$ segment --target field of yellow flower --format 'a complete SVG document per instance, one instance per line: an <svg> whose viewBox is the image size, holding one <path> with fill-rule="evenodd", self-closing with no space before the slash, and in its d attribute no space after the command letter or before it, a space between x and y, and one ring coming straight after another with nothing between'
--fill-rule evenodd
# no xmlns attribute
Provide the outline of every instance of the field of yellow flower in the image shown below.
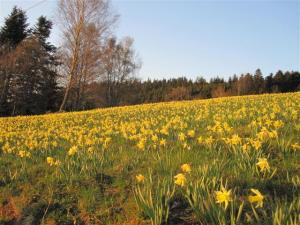
<svg viewBox="0 0 300 225"><path fill-rule="evenodd" d="M300 93L294 93L250 96L152 104L104 109L83 112L54 114L40 116L5 118L0 118L0 224L154 224L181 224L228 225L249 224L296 225L300 224Z"/></svg>

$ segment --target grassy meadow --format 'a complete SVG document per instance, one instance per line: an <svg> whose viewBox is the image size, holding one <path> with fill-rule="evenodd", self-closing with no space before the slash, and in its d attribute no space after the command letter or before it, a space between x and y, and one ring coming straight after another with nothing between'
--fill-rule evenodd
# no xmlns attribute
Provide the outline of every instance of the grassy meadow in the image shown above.
<svg viewBox="0 0 300 225"><path fill-rule="evenodd" d="M0 118L0 224L99 224L110 225L126 224L130 225L147 224L158 225L162 224L245 225L266 224L277 225L300 225L300 92L296 93L261 95L151 104L103 109L81 112L54 114L39 116Z"/></svg>

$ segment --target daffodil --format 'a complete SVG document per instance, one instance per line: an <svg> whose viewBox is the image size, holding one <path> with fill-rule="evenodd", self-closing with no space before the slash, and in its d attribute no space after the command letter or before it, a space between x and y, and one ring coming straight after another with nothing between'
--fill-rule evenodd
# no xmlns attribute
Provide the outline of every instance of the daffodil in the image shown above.
<svg viewBox="0 0 300 225"><path fill-rule="evenodd" d="M186 173L190 173L191 171L191 166L188 164L185 164L181 165L181 170Z"/></svg>
<svg viewBox="0 0 300 225"><path fill-rule="evenodd" d="M251 140L251 144L254 148L255 150L259 150L261 148L262 144L260 140Z"/></svg>
<svg viewBox="0 0 300 225"><path fill-rule="evenodd" d="M270 171L270 167L267 159L265 158L259 158L258 162L256 164L260 169L261 172Z"/></svg>
<svg viewBox="0 0 300 225"><path fill-rule="evenodd" d="M204 140L202 136L199 136L197 139L198 144L203 144Z"/></svg>
<svg viewBox="0 0 300 225"><path fill-rule="evenodd" d="M166 140L165 139L161 139L159 143L161 147L162 146L165 147L166 145Z"/></svg>
<svg viewBox="0 0 300 225"><path fill-rule="evenodd" d="M184 174L182 173L177 174L175 177L174 175L175 180L175 184L176 184L182 187L186 185L186 178Z"/></svg>
<svg viewBox="0 0 300 225"><path fill-rule="evenodd" d="M142 174L138 174L140 175L136 175L136 179L138 183L140 183L144 182L145 178Z"/></svg>
<svg viewBox="0 0 300 225"><path fill-rule="evenodd" d="M76 146L74 146L70 148L68 152L68 155L71 156L75 155L78 151L78 147Z"/></svg>
<svg viewBox="0 0 300 225"><path fill-rule="evenodd" d="M195 137L195 131L193 130L189 130L188 132L188 136L191 138Z"/></svg>
<svg viewBox="0 0 300 225"><path fill-rule="evenodd" d="M224 203L225 209L227 208L229 202L232 201L231 190L228 190L228 191L222 186L220 191L217 191L215 192L216 196L216 203L220 204Z"/></svg>
<svg viewBox="0 0 300 225"><path fill-rule="evenodd" d="M55 161L54 158L50 157L47 157L47 163L51 166L55 165Z"/></svg>
<svg viewBox="0 0 300 225"><path fill-rule="evenodd" d="M158 136L156 135L152 135L151 140L154 142L158 141Z"/></svg>
<svg viewBox="0 0 300 225"><path fill-rule="evenodd" d="M250 189L252 193L256 194L254 195L249 195L248 197L248 201L251 203L257 203L256 208L261 207L263 207L263 203L264 197L260 192L259 190L255 189Z"/></svg>
<svg viewBox="0 0 300 225"><path fill-rule="evenodd" d="M141 150L144 150L145 148L145 141L146 140L142 139L137 143L137 148Z"/></svg>
<svg viewBox="0 0 300 225"><path fill-rule="evenodd" d="M182 142L184 142L186 138L185 134L182 132L181 131L178 135L178 140Z"/></svg>

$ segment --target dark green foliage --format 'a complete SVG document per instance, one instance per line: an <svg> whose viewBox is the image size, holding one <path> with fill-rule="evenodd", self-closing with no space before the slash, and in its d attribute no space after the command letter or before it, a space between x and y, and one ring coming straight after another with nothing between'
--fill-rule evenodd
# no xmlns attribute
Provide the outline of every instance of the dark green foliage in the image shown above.
<svg viewBox="0 0 300 225"><path fill-rule="evenodd" d="M41 16L38 20L36 25L32 29L28 29L27 18L24 11L15 7L9 17L5 19L5 23L0 32L0 45L1 49L0 60L0 115L22 115L41 114L50 111L55 111L57 108L58 94L59 90L57 81L58 77L57 68L59 64L56 54L56 47L47 41L50 35L52 27L52 22Z"/></svg>
<svg viewBox="0 0 300 225"><path fill-rule="evenodd" d="M28 29L27 17L24 11L16 7L14 7L11 13L8 18L6 18L4 26L1 28L0 33L0 44L1 46L5 44L9 45L14 48L26 38L29 32Z"/></svg>

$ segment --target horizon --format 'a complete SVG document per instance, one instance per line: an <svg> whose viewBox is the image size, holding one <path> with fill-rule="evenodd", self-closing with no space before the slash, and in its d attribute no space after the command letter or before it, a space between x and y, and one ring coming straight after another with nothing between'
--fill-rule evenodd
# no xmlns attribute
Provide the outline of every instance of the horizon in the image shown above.
<svg viewBox="0 0 300 225"><path fill-rule="evenodd" d="M135 49L142 61L142 67L137 76L143 80L168 79L182 77L194 80L198 77L203 77L207 80L217 77L227 79L235 74L239 76L246 73L254 73L257 68L261 69L264 77L279 70L286 71L300 71L300 13L300 1L265 1L261 2L247 1L190 1L186 2L180 1L112 1L112 6L115 12L121 16L115 30L115 35L119 38L126 36L133 37ZM0 2L0 26L2 26L5 18L11 11L12 7L16 5L25 10L40 2L37 6L27 11L28 21L31 27L39 16L44 15L53 20L57 1L46 0L42 1L25 0L27 1L14 0L10 1L5 0ZM60 40L57 25L55 23L50 41L58 47Z"/></svg>

